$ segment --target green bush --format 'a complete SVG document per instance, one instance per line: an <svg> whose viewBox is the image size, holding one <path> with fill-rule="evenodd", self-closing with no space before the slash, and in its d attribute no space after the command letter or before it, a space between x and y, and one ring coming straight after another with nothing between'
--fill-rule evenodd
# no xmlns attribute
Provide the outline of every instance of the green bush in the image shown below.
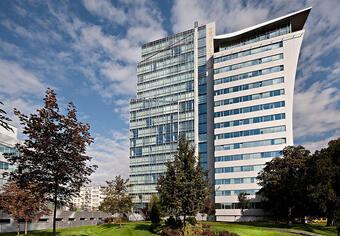
<svg viewBox="0 0 340 236"><path fill-rule="evenodd" d="M161 224L159 223L152 223L150 227L150 231L153 233L158 234L160 234L162 230Z"/></svg>
<svg viewBox="0 0 340 236"><path fill-rule="evenodd" d="M166 220L165 221L165 225L170 227L174 229L178 228L182 228L183 225L181 220L179 219L176 220L173 216L171 216Z"/></svg>
<svg viewBox="0 0 340 236"><path fill-rule="evenodd" d="M165 225L171 227L175 227L176 225L176 221L174 217L172 216L169 217L169 218L165 220Z"/></svg>
<svg viewBox="0 0 340 236"><path fill-rule="evenodd" d="M157 204L153 204L151 210L150 215L150 219L153 224L159 224L161 219L160 218L160 214L159 205Z"/></svg>
<svg viewBox="0 0 340 236"><path fill-rule="evenodd" d="M188 217L187 220L187 222L193 226L195 226L197 223L197 221L195 217Z"/></svg>
<svg viewBox="0 0 340 236"><path fill-rule="evenodd" d="M181 236L182 234L181 230L179 229L174 229L170 227L167 227L163 228L163 229L161 233L162 236Z"/></svg>

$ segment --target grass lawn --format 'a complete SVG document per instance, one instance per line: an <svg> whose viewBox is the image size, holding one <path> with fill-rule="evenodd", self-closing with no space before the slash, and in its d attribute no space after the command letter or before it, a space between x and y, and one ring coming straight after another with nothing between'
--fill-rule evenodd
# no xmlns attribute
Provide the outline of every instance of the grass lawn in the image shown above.
<svg viewBox="0 0 340 236"><path fill-rule="evenodd" d="M123 228L119 228L119 224L106 224L98 226L87 226L71 228L67 228L57 229L57 235L62 236L111 236L115 235L124 236L146 236L155 235L148 231L150 223L146 222L131 222L129 223L123 223ZM33 231L28 233L28 235L33 236L51 236L52 234L51 230L42 230L38 231ZM13 236L17 233L5 233L0 236Z"/></svg>
<svg viewBox="0 0 340 236"><path fill-rule="evenodd" d="M209 222L208 224L212 225L211 230L223 231L224 230L246 236L249 235L253 236L268 235L298 235L294 234L279 232L271 231L265 229L281 229L298 231L302 231L331 236L337 236L337 232L336 227L326 227L325 224L308 224L304 225L300 224L289 226L285 224L278 224L267 222L259 222L237 223L213 222Z"/></svg>
<svg viewBox="0 0 340 236"><path fill-rule="evenodd" d="M210 231L224 231L226 230L244 236L279 236L298 235L288 233L271 231L266 229L289 229L302 231L331 236L336 236L337 232L335 227L326 227L325 224L317 224L297 225L289 226L282 224L277 224L265 222L236 223L212 222L202 222L202 223L211 225ZM150 224L149 222L130 222L123 224L123 228L120 229L118 224L108 224L97 226L88 226L73 228L65 228L57 230L57 235L62 236L91 236L98 235L103 236L114 235L144 236L155 235L148 231ZM51 230L43 230L30 232L28 235L35 236L37 235L42 236L48 236L52 235ZM17 233L5 233L0 236L13 236Z"/></svg>

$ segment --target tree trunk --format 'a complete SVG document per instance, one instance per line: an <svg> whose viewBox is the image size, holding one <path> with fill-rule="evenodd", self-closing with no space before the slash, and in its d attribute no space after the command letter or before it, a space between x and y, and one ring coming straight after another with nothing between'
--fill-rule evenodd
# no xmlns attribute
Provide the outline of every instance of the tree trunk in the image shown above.
<svg viewBox="0 0 340 236"><path fill-rule="evenodd" d="M333 214L329 212L328 211L327 218L327 222L326 226L334 226L334 223L335 219L334 214Z"/></svg>
<svg viewBox="0 0 340 236"><path fill-rule="evenodd" d="M292 225L292 207L289 207L288 210L288 225Z"/></svg>
<svg viewBox="0 0 340 236"><path fill-rule="evenodd" d="M25 231L24 235L27 236L28 222L26 219L25 224Z"/></svg>
<svg viewBox="0 0 340 236"><path fill-rule="evenodd" d="M58 184L57 179L55 185L54 200L54 205L53 220L53 236L56 236L56 217L57 201L57 192Z"/></svg>
<svg viewBox="0 0 340 236"><path fill-rule="evenodd" d="M183 225L185 229L186 226L186 215L184 215L183 218Z"/></svg>
<svg viewBox="0 0 340 236"><path fill-rule="evenodd" d="M17 236L20 236L20 224L18 220L17 227L18 227Z"/></svg>
<svg viewBox="0 0 340 236"><path fill-rule="evenodd" d="M119 218L120 228L122 228L122 218L121 214L119 214Z"/></svg>

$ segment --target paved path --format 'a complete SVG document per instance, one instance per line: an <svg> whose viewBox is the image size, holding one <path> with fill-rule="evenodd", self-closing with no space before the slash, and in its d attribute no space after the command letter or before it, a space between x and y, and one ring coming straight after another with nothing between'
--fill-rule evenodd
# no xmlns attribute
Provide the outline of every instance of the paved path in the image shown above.
<svg viewBox="0 0 340 236"><path fill-rule="evenodd" d="M283 232L297 234L309 236L321 236L323 235L308 232L304 232L292 230L280 229L262 229L265 230L274 231Z"/></svg>

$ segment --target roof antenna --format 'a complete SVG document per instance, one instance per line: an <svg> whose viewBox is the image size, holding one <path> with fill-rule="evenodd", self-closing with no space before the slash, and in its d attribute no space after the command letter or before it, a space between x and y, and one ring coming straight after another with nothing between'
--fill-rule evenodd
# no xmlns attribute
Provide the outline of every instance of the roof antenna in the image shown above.
<svg viewBox="0 0 340 236"><path fill-rule="evenodd" d="M198 26L198 21L195 21L194 24L194 28L197 28Z"/></svg>

